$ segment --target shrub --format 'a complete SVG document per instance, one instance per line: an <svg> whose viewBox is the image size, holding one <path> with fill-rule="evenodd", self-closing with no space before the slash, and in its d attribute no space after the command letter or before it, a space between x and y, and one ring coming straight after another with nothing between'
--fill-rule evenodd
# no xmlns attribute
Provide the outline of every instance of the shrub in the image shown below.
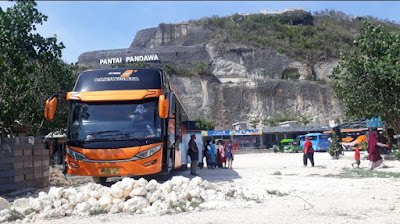
<svg viewBox="0 0 400 224"><path fill-rule="evenodd" d="M11 222L21 219L21 220L24 219L25 216L19 212L13 209L12 208L10 215L7 220L7 221Z"/></svg>
<svg viewBox="0 0 400 224"><path fill-rule="evenodd" d="M89 211L89 214L93 216L96 215L108 213L108 210L106 208L101 207L99 208L90 209Z"/></svg>

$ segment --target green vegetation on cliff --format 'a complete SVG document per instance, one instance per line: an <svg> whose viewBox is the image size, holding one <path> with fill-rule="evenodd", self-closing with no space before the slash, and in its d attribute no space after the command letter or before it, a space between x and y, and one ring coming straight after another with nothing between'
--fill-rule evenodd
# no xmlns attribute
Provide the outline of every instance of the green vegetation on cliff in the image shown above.
<svg viewBox="0 0 400 224"><path fill-rule="evenodd" d="M236 14L226 17L220 17L216 16L195 21L189 21L206 29L214 30L215 35L215 39L227 44L240 44L250 46L257 48L271 48L276 50L280 53L292 58L309 63L314 64L319 61L324 61L332 59L339 59L339 52L354 49L355 46L353 41L361 29L363 21L367 20L375 24L382 24L386 30L400 32L400 26L388 21L384 21L371 17L353 17L344 13L332 10L326 10L312 13L299 10L296 11L290 11L275 15L259 14L242 15Z"/></svg>

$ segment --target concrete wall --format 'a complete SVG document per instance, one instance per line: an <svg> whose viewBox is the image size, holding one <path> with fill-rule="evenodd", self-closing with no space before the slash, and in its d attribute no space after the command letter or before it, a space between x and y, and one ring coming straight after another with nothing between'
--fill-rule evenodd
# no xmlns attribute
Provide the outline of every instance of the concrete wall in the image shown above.
<svg viewBox="0 0 400 224"><path fill-rule="evenodd" d="M42 139L30 137L18 137L16 138L4 138L0 139L0 194L31 188L44 188L49 186L49 150L46 149Z"/></svg>

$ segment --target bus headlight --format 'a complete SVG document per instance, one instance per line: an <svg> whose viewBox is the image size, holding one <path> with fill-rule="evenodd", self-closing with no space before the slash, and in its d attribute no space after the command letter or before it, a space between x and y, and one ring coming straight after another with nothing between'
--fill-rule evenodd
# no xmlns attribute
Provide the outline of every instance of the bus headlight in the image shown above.
<svg viewBox="0 0 400 224"><path fill-rule="evenodd" d="M157 146L146 150L138 153L135 157L137 157L141 159L147 158L150 157L160 150L162 145L161 144Z"/></svg>
<svg viewBox="0 0 400 224"><path fill-rule="evenodd" d="M75 160L82 161L80 160L85 160L87 159L84 155L80 153L70 149L67 146L66 150L68 154L69 155Z"/></svg>

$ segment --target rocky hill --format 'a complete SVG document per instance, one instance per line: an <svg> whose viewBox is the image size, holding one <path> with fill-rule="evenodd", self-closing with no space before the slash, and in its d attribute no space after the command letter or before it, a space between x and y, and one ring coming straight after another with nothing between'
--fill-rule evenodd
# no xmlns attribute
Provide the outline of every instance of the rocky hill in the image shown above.
<svg viewBox="0 0 400 224"><path fill-rule="evenodd" d="M337 63L340 51L353 48L352 42L364 18L351 18L343 14L330 11L314 15L301 9L274 14L234 15L227 17L206 18L201 20L175 24L161 24L157 27L139 31L128 49L105 50L83 53L77 61L81 66L92 67L101 67L120 66L126 64L160 66L167 70L178 90L192 119L200 117L215 121L217 129L232 128L231 124L238 121L247 121L258 119L277 118L281 113L309 114L314 125L327 125L330 120L343 120L343 109L338 100L334 98L328 77ZM390 24L392 29L398 29L397 24Z"/></svg>

